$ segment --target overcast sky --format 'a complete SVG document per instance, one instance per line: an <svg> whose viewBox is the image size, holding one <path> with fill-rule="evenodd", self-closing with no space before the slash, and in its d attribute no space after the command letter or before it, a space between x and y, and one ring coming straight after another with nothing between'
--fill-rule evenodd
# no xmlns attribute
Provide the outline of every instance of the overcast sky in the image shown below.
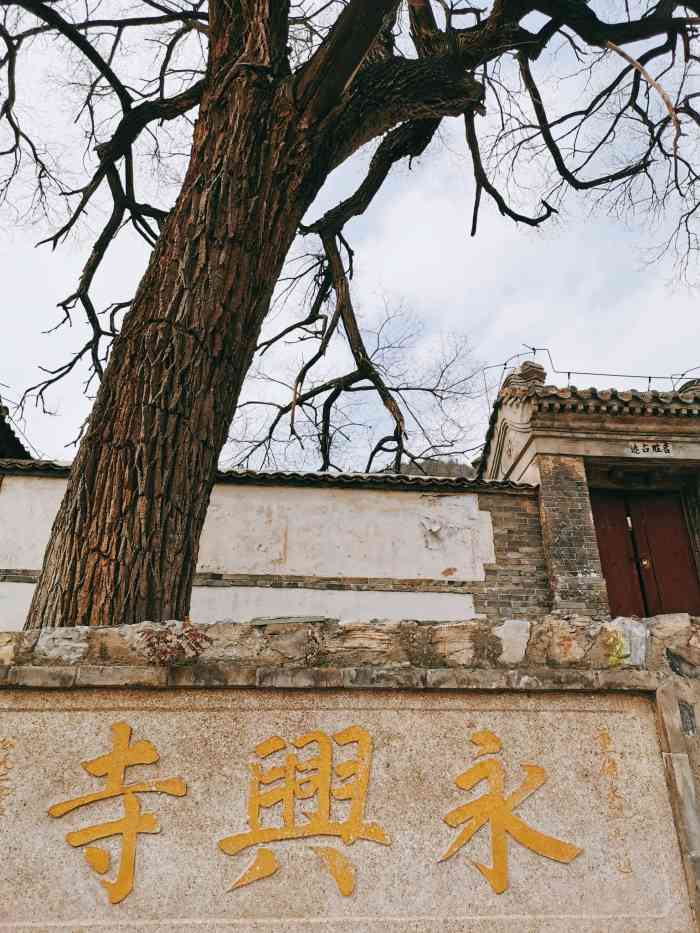
<svg viewBox="0 0 700 933"><path fill-rule="evenodd" d="M477 360L497 364L522 351L525 344L549 348L560 374L553 373L542 353L536 357L550 369L549 381L566 384L566 370L604 371L656 376L675 374L700 366L698 334L698 295L674 281L670 260L649 262L649 249L659 240L659 232L638 224L629 229L615 219L588 213L585 195L572 199L557 221L534 232L499 216L490 204L484 204L477 238L469 238L473 191L470 166L464 155L463 128L459 121L447 121L443 135L411 170L400 165L366 216L346 229L357 255L356 295L363 309L371 309L386 298L392 303L404 302L425 324L426 338L448 332L468 334ZM46 228L14 225L7 213L0 218L0 273L2 277L3 315L0 336L0 394L11 402L41 376L38 365L59 365L81 341L80 325L46 336L41 333L57 322L56 302L71 293L91 245L88 229L52 252L49 246L34 247ZM47 458L71 459L74 448L68 447L90 406L81 391L82 372L60 384L49 398L56 413L53 417L28 406L21 427L36 451ZM147 259L141 241L124 233L103 268L97 289L98 305L130 297ZM312 217L347 193L360 178L368 157L365 153L332 177L311 213ZM644 381L572 375L576 385L647 385ZM485 399L478 410L477 436L481 433L489 410ZM669 382L655 381L655 388L669 388Z"/></svg>

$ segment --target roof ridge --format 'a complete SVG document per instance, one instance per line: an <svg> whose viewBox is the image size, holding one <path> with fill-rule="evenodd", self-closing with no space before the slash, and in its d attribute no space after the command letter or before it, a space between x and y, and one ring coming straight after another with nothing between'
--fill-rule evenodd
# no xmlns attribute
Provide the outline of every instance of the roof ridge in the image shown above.
<svg viewBox="0 0 700 933"><path fill-rule="evenodd" d="M395 490L408 490L413 489L488 492L504 491L511 492L534 493L536 487L528 484L520 484L509 481L492 482L466 476L462 477L384 473L362 473L358 472L338 473L307 471L263 471L232 469L217 472L217 482L246 485L283 485L373 488L389 488ZM0 459L0 475L22 475L26 474L67 476L71 464L48 460Z"/></svg>

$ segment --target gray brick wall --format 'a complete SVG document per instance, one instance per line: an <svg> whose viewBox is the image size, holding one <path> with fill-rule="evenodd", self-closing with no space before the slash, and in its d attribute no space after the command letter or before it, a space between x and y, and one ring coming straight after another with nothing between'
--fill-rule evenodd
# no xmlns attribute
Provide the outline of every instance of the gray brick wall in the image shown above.
<svg viewBox="0 0 700 933"><path fill-rule="evenodd" d="M606 588L601 565L590 500L584 461L581 457L557 455L540 455L538 461L540 472L540 513L544 551L552 597L552 609L573 610L607 614L609 610Z"/></svg>
<svg viewBox="0 0 700 933"><path fill-rule="evenodd" d="M551 601L537 498L530 495L498 494L479 495L479 509L490 513L492 519L496 560L494 564L486 567L486 580L482 583L470 584L470 591L473 595L477 612L491 618L510 618L516 616L535 617L547 611Z"/></svg>

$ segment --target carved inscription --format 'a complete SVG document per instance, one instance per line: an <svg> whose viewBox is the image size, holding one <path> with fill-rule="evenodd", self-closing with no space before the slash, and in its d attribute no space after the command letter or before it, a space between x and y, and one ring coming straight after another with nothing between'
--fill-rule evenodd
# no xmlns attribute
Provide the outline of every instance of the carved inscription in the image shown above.
<svg viewBox="0 0 700 933"><path fill-rule="evenodd" d="M316 730L294 739L289 744L280 736L273 736L258 744L255 749L257 760L251 763L247 813L248 830L219 841L219 848L229 856L260 844L293 839L338 838L346 847L361 839L389 846L390 840L379 824L365 821L366 798L370 779L372 756L372 739L365 730L355 725L331 735ZM342 896L349 896L355 891L355 870L348 858L336 848L327 846L311 846L331 876ZM232 885L233 890L270 876L280 868L273 850L261 846L257 851L254 860ZM340 748L353 745L355 756L333 764L334 745ZM265 811L278 813L279 825L263 826ZM348 806L342 819L335 817L333 811L335 801L347 802Z"/></svg>
<svg viewBox="0 0 700 933"><path fill-rule="evenodd" d="M219 840L218 849L232 857L253 849L251 858L228 890L233 891L274 876L281 867L276 853L269 845L288 841L315 840L309 847L342 896L349 897L356 891L356 868L343 849L361 841L391 847L391 839L381 824L366 818L373 754L373 739L363 727L353 725L330 734L317 729L288 740L275 734L257 743L250 763L245 817L247 828ZM547 783L547 772L537 764L523 763L524 779L510 794L506 794L506 770L500 758L503 743L495 733L484 730L471 734L475 763L453 781L462 792L470 793L484 787L484 792L447 813L442 822L459 831L439 861L451 860L482 828L490 831L491 865L473 863L497 895L509 887L508 865L510 840L538 855L568 865L584 850L532 827L514 811ZM111 905L123 901L134 889L137 841L140 834L161 832L156 814L141 810L140 794L155 793L183 798L188 788L182 777L126 782L126 770L133 766L150 766L159 761L159 753L149 740L132 741L132 728L123 721L111 726L112 744L110 752L81 764L88 775L105 779L103 788L51 806L47 813L56 819L87 805L120 799L123 809L122 817L70 832L65 837L71 847L82 847L86 864L99 876L111 870L111 852L92 843L115 837L119 840L119 862L114 880L100 880ZM0 811L6 788L11 740L0 740ZM604 774L609 775L610 766L606 757Z"/></svg>
<svg viewBox="0 0 700 933"><path fill-rule="evenodd" d="M8 738L0 738L0 817L4 816L6 812L7 800L11 794L11 790L9 781L11 768L12 768L11 753L14 747L14 742Z"/></svg>
<svg viewBox="0 0 700 933"><path fill-rule="evenodd" d="M445 861L466 845L481 828L489 824L491 835L492 866L473 863L489 883L496 894L503 894L508 889L508 837L538 855L563 863L570 863L581 853L581 849L532 828L513 812L517 807L547 782L546 770L537 765L529 763L521 764L526 776L520 785L509 795L505 796L505 770L502 763L495 757L501 753L502 741L492 732L486 730L472 735L471 742L478 748L473 757L492 756L475 764L455 780L456 787L469 792L485 781L489 789L482 796L453 810L444 817L444 822L451 827L464 827L439 861Z"/></svg>
<svg viewBox="0 0 700 933"><path fill-rule="evenodd" d="M111 904L119 903L132 892L134 881L137 837L142 833L160 833L160 827L155 814L141 811L141 805L137 794L158 793L179 797L187 794L187 785L181 777L125 784L125 769L135 765L150 765L159 761L159 754L151 742L144 740L131 743L131 726L120 721L112 726L112 750L107 754L81 764L83 769L92 776L105 778L104 789L51 806L48 811L50 816L58 818L81 807L97 802L122 797L124 817L66 834L66 841L73 847L85 847L83 851L86 862L95 873L102 875L109 871L111 858L108 851L90 843L115 836L121 837L121 854L117 875L114 881L104 880L100 882L106 891Z"/></svg>

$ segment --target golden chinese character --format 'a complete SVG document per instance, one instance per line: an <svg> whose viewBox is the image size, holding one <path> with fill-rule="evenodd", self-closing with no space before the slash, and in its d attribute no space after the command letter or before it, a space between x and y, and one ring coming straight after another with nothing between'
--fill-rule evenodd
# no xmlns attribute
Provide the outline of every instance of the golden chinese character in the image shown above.
<svg viewBox="0 0 700 933"><path fill-rule="evenodd" d="M141 833L157 833L161 831L154 813L143 813L136 794L154 792L179 797L186 795L187 785L181 777L125 784L125 771L130 766L153 764L159 760L159 755L152 743L146 740L130 744L132 729L127 723L120 722L112 725L112 749L109 754L82 763L82 767L91 775L105 778L105 789L51 806L48 814L53 817L60 817L82 806L117 797L123 797L124 816L120 819L104 823L66 834L66 840L73 848L85 845L84 856L89 866L99 874L105 874L110 868L110 855L106 850L87 844L114 836L121 836L121 854L118 872L115 881L104 880L100 882L107 892L110 903L115 904L126 898L133 888L137 836Z"/></svg>
<svg viewBox="0 0 700 933"><path fill-rule="evenodd" d="M257 761L250 764L251 775L248 793L247 818L249 830L227 837L219 842L220 849L230 856L264 843L312 837L336 837L349 846L359 839L389 845L390 841L379 824L366 822L364 816L372 759L372 740L365 730L355 725L332 735L337 746L356 745L356 757L341 761L333 768L333 743L325 732L314 731L293 740L291 744L297 751L316 746L309 757L298 757L281 737L274 736L257 745L254 752L260 761L284 752L283 757L266 769ZM341 894L348 897L355 889L354 868L347 858L334 847L315 846L311 849L319 856L333 878ZM276 857L270 849L261 847L253 862L233 884L231 890L271 876L280 868ZM347 808L342 819L333 819L333 801L347 801ZM263 825L265 815L270 820L270 811L279 807L276 816L278 825ZM298 802L308 802L308 808L297 814ZM333 784L334 773L339 783Z"/></svg>
<svg viewBox="0 0 700 933"><path fill-rule="evenodd" d="M505 770L503 764L493 757L474 765L455 780L456 787L469 792L483 781L488 782L489 791L477 799L451 811L443 819L451 828L467 824L439 861L444 861L450 858L489 822L491 831L491 848L493 865L489 867L478 863L473 863L489 882L494 892L501 895L508 887L508 836L536 854L567 864L573 861L583 850L533 829L513 812L521 803L546 783L547 777L545 769L533 764L521 764L526 776L520 787L505 797ZM500 739L491 731L482 731L471 736L471 741L478 749L474 757L499 754L502 747Z"/></svg>

